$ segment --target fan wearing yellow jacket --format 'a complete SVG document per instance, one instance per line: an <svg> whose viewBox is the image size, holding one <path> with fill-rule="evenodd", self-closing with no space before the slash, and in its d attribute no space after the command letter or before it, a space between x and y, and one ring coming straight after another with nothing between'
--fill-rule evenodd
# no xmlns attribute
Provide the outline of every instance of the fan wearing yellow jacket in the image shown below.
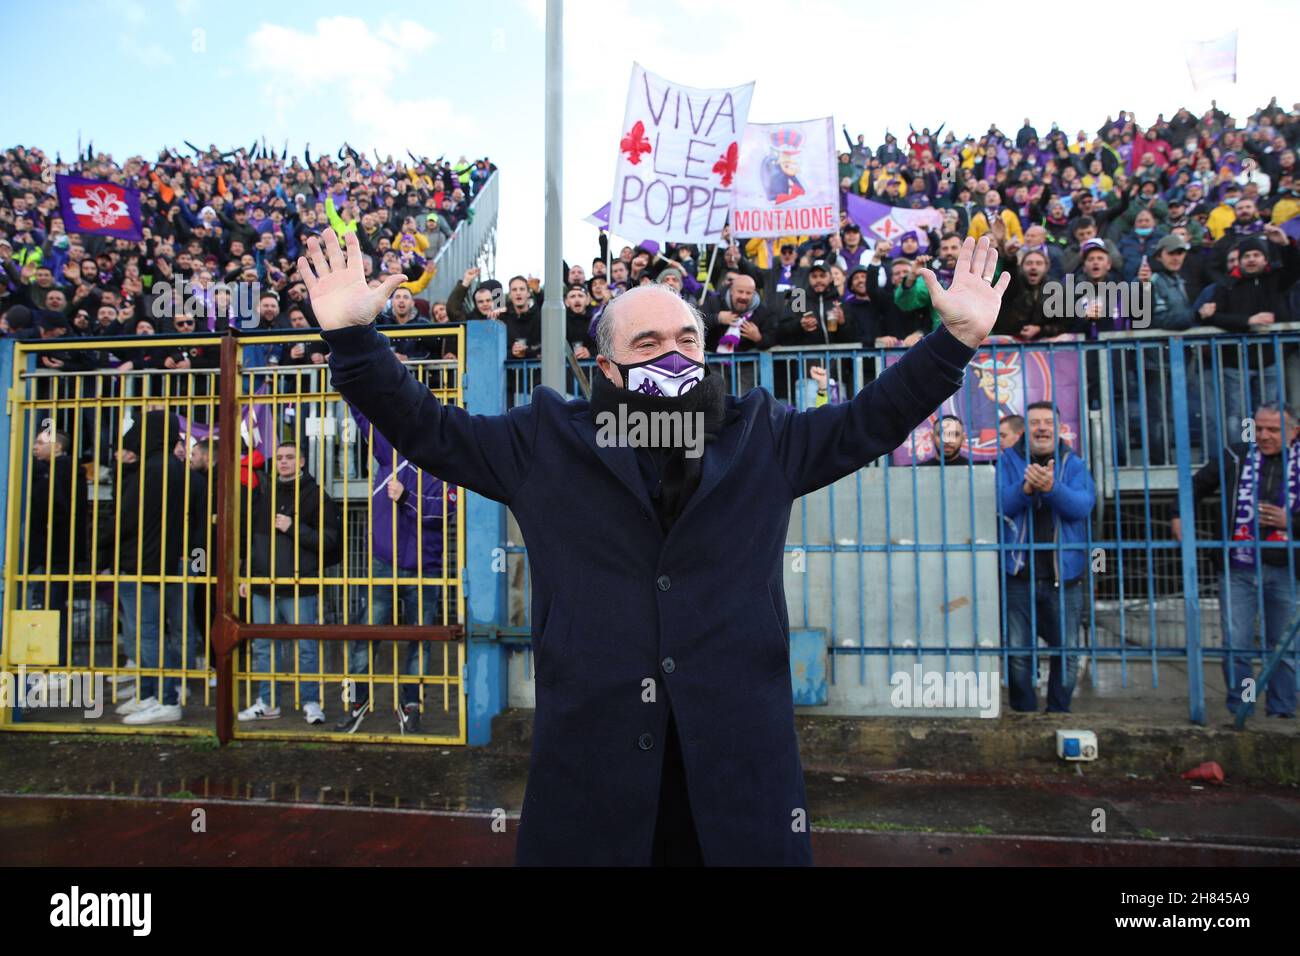
<svg viewBox="0 0 1300 956"><path fill-rule="evenodd" d="M985 196L985 208L972 216L968 235L976 241L991 231L991 217L999 217L1005 226L1007 239L1013 237L1023 243L1023 230L1018 216L1012 211L1001 207L1001 196L996 190L990 189Z"/></svg>

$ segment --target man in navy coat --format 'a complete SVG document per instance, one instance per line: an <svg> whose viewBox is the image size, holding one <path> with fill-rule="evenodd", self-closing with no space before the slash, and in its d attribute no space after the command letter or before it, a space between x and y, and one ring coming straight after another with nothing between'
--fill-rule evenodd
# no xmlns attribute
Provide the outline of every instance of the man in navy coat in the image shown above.
<svg viewBox="0 0 1300 956"><path fill-rule="evenodd" d="M552 389L538 388L529 403L493 417L444 406L396 358L372 322L403 275L367 287L355 234L341 250L332 230L310 240L298 265L328 345L334 385L404 455L421 468L512 508L524 535L532 567L536 698L533 749L516 850L520 864L630 865L692 863L715 865L805 865L811 862L808 814L794 722L783 577L784 546L792 503L899 446L915 427L961 386L965 366L994 323L1008 279L990 284L998 258L986 239L966 241L948 290L926 269L922 273L943 324L850 401L799 413L760 388L731 398L704 365L704 328L697 311L662 287L632 290L607 307L598 331L600 370L590 401L568 401ZM630 410L695 413L705 428L694 447L651 448L611 441L596 421L620 405ZM591 529L576 533L570 515L589 515Z"/></svg>

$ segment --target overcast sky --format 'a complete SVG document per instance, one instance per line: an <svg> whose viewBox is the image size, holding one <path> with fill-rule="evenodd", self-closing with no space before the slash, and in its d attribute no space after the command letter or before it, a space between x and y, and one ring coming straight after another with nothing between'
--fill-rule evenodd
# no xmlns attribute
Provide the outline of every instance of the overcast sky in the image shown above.
<svg viewBox="0 0 1300 956"><path fill-rule="evenodd" d="M830 115L878 145L886 128L905 136L908 122L979 134L993 121L1012 134L1028 115L1039 129L1094 130L1107 115L1127 108L1144 123L1183 104L1200 113L1213 97L1238 117L1275 94L1285 106L1300 101L1295 45L1300 7L1294 0L1107 5L1044 2L1012 8L938 0L926 5L821 2L569 1L565 21L564 249L570 261L588 261L596 252L596 232L581 219L609 200L632 61L666 77L693 86L732 86L756 80L750 118L761 123ZM121 159L189 141L231 147L263 135L278 147L336 150L344 139L367 152L490 156L502 169L498 275L543 272L543 162L544 0L360 4L323 0L306 6L203 0L85 0L61 5L61 15L35 17L7 35L6 146L18 141L72 154L79 136ZM1213 91L1193 91L1184 57L1184 42L1209 38L1240 29L1238 84Z"/></svg>

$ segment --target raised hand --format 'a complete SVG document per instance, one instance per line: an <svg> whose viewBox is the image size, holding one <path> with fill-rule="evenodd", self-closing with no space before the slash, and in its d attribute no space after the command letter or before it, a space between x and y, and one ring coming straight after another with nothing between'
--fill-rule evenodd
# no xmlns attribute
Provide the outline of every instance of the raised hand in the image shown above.
<svg viewBox="0 0 1300 956"><path fill-rule="evenodd" d="M373 288L368 286L363 272L361 248L355 232L349 231L345 237L345 249L340 248L335 231L330 227L319 236L307 240L307 256L298 258L298 273L307 287L313 311L322 330L332 330L354 325L367 325L378 315L393 292L407 278L404 274L388 275Z"/></svg>
<svg viewBox="0 0 1300 956"><path fill-rule="evenodd" d="M950 288L944 290L934 272L927 268L919 270L930 294L931 302L951 334L970 347L977 347L988 335L997 319L1003 295L1010 282L1010 273L1005 270L995 286L991 281L997 266L998 254L987 235L976 242L969 237L962 244Z"/></svg>

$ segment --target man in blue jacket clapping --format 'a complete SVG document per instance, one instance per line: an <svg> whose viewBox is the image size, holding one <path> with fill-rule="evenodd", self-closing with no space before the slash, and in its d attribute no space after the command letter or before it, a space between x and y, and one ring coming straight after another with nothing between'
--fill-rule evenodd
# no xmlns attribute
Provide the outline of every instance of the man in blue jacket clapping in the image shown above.
<svg viewBox="0 0 1300 956"><path fill-rule="evenodd" d="M1047 712L1069 712L1078 669L1078 657L1070 651L1077 645L1083 601L1083 581L1087 560L1087 522L1095 502L1095 486L1085 463L1058 437L1057 418L1051 401L1029 404L1025 417L1026 431L1020 442L1003 453L999 493L1005 541L1013 546L1005 551L1007 646L1030 651L1009 660L1010 704L1014 711L1037 711L1035 660L1032 651L1039 636L1060 653L1051 656ZM1022 546L1034 543L1055 545L1055 550L1035 550Z"/></svg>

